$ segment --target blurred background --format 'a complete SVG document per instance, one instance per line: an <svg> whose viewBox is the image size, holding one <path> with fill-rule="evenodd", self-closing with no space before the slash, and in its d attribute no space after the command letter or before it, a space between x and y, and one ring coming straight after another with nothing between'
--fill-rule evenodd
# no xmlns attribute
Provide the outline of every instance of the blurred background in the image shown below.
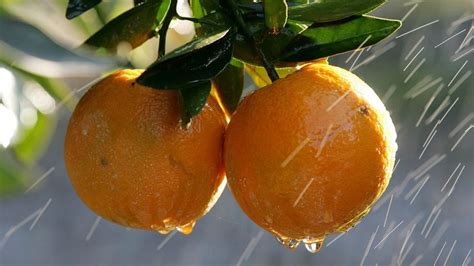
<svg viewBox="0 0 474 266"><path fill-rule="evenodd" d="M404 20L404 24L397 33L375 46L356 52L339 55L330 59L330 63L351 70L371 85L387 106L397 127L399 148L396 169L388 189L369 215L357 226L344 234L328 236L320 253L310 254L302 245L294 252L280 246L274 238L251 222L239 208L227 189L211 212L197 223L193 233L189 236L173 233L166 235L124 228L100 219L80 202L67 177L63 160L63 141L68 120L77 101L91 83L103 74L130 63L136 67L146 67L156 56L157 40L151 40L128 55L127 46L118 58L100 58L78 52L74 49L106 22L133 6L132 0L107 1L70 22L64 18L67 0L0 0L0 265L15 265L240 265L472 265L474 241L474 108L473 69L474 3L470 0L415 0L409 1L391 0L373 15ZM173 23L166 48L172 49L191 39L194 34L191 23ZM247 92L256 88L247 77ZM181 3L182 14L187 13L185 3Z"/></svg>

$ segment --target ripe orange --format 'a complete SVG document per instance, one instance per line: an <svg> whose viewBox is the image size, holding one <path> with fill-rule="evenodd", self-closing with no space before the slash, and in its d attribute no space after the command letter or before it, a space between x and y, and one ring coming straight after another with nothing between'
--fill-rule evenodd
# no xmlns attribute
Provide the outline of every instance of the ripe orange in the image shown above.
<svg viewBox="0 0 474 266"><path fill-rule="evenodd" d="M151 89L137 84L134 80L143 72L140 70L121 70L107 77L92 87L80 101L70 120L65 141L65 160L68 173L75 190L86 205L103 218L125 226L158 231L164 234L176 228L184 233L190 233L196 220L205 214L214 204L225 186L224 177L222 151L226 123L224 114L214 99L210 96L206 105L200 114L194 117L189 128L183 129L180 121L181 111L179 93L175 91Z"/></svg>
<svg viewBox="0 0 474 266"><path fill-rule="evenodd" d="M396 132L388 112L381 101L369 86L353 74L340 68L324 64L308 64L300 70L257 91L244 99L234 114L227 129L224 150L225 167L229 186L239 204L247 215L260 226L277 236L282 243L294 249L302 240L311 252L316 252L327 234L346 231L365 215L387 186L392 173L396 149Z"/></svg>

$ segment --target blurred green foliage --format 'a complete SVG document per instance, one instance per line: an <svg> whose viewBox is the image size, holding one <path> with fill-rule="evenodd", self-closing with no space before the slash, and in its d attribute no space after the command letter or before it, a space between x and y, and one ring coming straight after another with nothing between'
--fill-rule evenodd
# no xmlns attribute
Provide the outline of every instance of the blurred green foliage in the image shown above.
<svg viewBox="0 0 474 266"><path fill-rule="evenodd" d="M19 0L0 0L0 27L2 31L0 35L0 109L1 138L0 153L0 197L11 194L16 191L23 191L36 180L30 177L40 176L43 170L39 168L37 163L47 147L55 130L58 118L58 109L65 108L71 110L77 101L77 97L72 94L71 90L66 84L69 72L74 77L73 69L63 69L63 62L74 63L78 61L82 64L91 63L94 59L70 52L70 48L65 48L56 43L62 43L67 46L76 46L114 17L134 4L132 1L109 1L88 12L85 16L76 18L72 21L65 21L64 16L68 0L35 1ZM22 33L3 31L10 27L25 29ZM61 18L65 22L52 27L55 18ZM48 46L48 50L41 49Z"/></svg>

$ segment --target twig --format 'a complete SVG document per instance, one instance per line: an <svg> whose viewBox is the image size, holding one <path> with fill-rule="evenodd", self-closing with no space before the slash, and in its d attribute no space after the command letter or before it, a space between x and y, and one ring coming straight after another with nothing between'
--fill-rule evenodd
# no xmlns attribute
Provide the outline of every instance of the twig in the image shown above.
<svg viewBox="0 0 474 266"><path fill-rule="evenodd" d="M169 8L168 12L165 17L162 25L158 32L159 37L158 58L159 58L165 55L166 41L166 35L171 22L174 16L178 15L177 14L176 7L177 9L177 1L179 0L171 0L170 8Z"/></svg>
<svg viewBox="0 0 474 266"><path fill-rule="evenodd" d="M240 29L244 34L247 41L254 49L258 53L264 67L269 77L273 82L279 79L278 73L276 72L275 68L271 62L267 59L263 52L258 46L256 41L254 37L250 31L244 20L241 12L234 0L226 0L230 10L235 18L237 22L237 24Z"/></svg>

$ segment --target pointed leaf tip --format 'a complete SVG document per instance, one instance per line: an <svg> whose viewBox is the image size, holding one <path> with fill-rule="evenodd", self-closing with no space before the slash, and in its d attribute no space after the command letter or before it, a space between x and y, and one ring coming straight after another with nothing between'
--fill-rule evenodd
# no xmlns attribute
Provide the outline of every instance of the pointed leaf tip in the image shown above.
<svg viewBox="0 0 474 266"><path fill-rule="evenodd" d="M191 121L192 117L193 117L199 113L205 105L210 94L211 90L211 83L209 80L200 83L191 85L181 90L180 91L182 99L182 125L185 129Z"/></svg>
<svg viewBox="0 0 474 266"><path fill-rule="evenodd" d="M294 40L287 46L279 58L279 60L287 62L295 62L308 61L349 51L359 48L361 44L365 47L375 44L392 34L401 26L401 22L396 20L383 19L369 16L358 16L349 18L339 22L315 24L296 36Z"/></svg>

